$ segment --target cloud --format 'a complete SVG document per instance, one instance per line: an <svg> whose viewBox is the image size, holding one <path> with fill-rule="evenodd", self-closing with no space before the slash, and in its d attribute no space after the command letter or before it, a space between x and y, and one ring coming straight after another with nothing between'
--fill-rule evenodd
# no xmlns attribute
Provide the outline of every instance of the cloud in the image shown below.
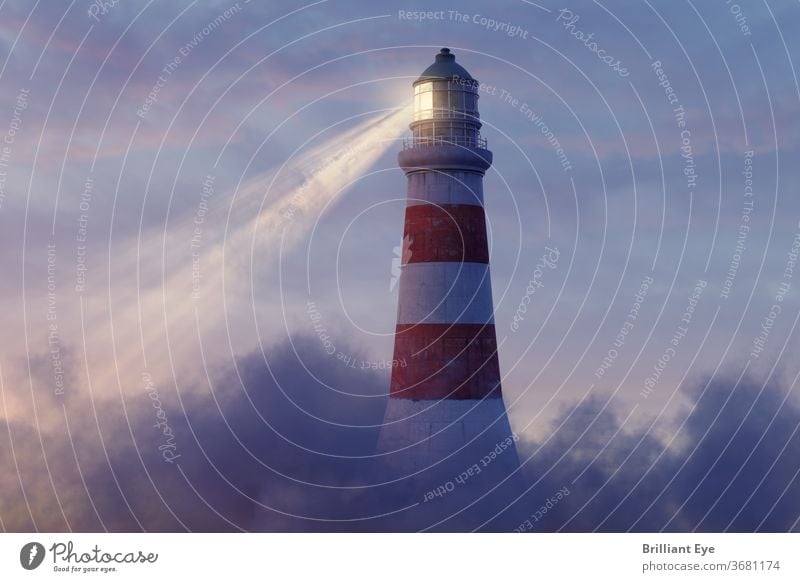
<svg viewBox="0 0 800 582"><path fill-rule="evenodd" d="M1 428L13 438L13 448L4 446L0 463L6 469L0 479L0 515L7 530L74 531L227 531L250 530L277 531L360 531L419 529L471 502L475 491L467 488L449 496L446 504L430 504L422 512L403 509L420 503L426 490L419 479L381 485L392 478L385 464L373 455L386 401L388 378L385 373L351 368L320 350L317 337L299 338L266 355L255 353L239 360L235 369L221 370L206 394L197 388L179 397L166 386L156 386L132 398L93 407L85 398L65 405L61 429L44 434L26 423L12 421ZM463 458L426 475L426 486L435 486L466 462ZM464 529L471 512L446 525L447 529ZM170 428L167 438L160 423ZM353 357L366 357L353 350Z"/></svg>
<svg viewBox="0 0 800 582"><path fill-rule="evenodd" d="M85 398L65 404L61 429L44 433L21 421L5 422L0 434L13 436L13 448L4 444L0 454L0 515L6 530L155 531L358 531L433 530L636 531L796 531L800 507L799 408L788 392L775 382L714 380L691 389L694 404L686 410L679 429L663 423L651 431L623 427L621 411L596 398L565 408L545 441L522 440L517 444L528 480L468 482L427 504L426 492L450 480L485 454L482 443L413 479L398 479L383 460L372 457L385 405L388 379L384 373L350 368L320 349L317 337L297 337L265 355L254 353L237 361L235 369L219 370L209 387L177 394L168 386L144 387L137 396L93 407ZM679 443L669 447L656 434L672 434ZM160 425L170 426L170 439ZM522 483L532 486L523 495Z"/></svg>
<svg viewBox="0 0 800 582"><path fill-rule="evenodd" d="M574 492L535 528L541 531L797 531L800 514L800 440L797 431L800 421L800 409L791 393L773 379L765 383L752 376L740 380L718 377L700 383L688 390L694 404L677 419L678 427L656 424L653 430L628 430L622 422L623 412L595 397L567 410L553 425L564 424L547 443L532 443L528 474L536 480L546 475L536 488L544 492L565 484ZM655 435L668 434L668 443Z"/></svg>

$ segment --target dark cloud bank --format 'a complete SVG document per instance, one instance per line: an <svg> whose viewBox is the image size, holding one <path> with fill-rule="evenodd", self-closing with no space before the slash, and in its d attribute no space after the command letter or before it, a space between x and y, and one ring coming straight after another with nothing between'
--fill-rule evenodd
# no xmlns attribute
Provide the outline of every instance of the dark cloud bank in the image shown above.
<svg viewBox="0 0 800 582"><path fill-rule="evenodd" d="M468 478L440 496L427 494L457 477L486 454L486 443L477 444L445 463L411 479L401 479L383 459L372 458L379 428L383 415L388 380L384 373L353 369L320 352L313 338L294 341L303 365L288 344L268 354L269 368L260 353L251 355L215 377L214 390L196 391L178 401L173 388L158 387L167 420L175 435L170 441L153 426L159 419L146 392L140 401L126 400L127 419L120 403L99 407L97 425L89 402L71 402L67 407L71 442L65 426L59 437L40 437L34 428L18 423L0 427L2 479L1 523L7 531L140 531L392 531L396 530L583 531L797 531L800 512L800 409L783 387L746 378L741 381L718 379L699 383L689 394L694 404L677 422L686 421L672 448L644 431L618 430L625 414L598 398L565 408L547 442L518 441L517 446L525 477L482 471L480 478ZM179 455L172 463L164 461L164 449ZM16 457L25 495L17 478ZM8 436L13 436L13 456Z"/></svg>

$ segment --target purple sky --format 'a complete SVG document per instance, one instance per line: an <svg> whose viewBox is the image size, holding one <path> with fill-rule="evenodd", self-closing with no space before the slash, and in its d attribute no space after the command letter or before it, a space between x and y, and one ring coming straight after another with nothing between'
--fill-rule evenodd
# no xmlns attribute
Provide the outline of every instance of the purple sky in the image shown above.
<svg viewBox="0 0 800 582"><path fill-rule="evenodd" d="M152 426L150 378L166 416L175 427L220 414L216 400L244 401L239 362L288 369L293 391L319 385L358 395L370 420L388 391L387 370L345 372L340 358L328 355L307 311L312 301L336 351L376 368L391 358L397 298L391 266L402 232L406 180L395 159L410 120L411 83L445 45L483 86L479 106L494 164L484 181L503 393L513 427L534 454L544 442L567 451L595 433L587 458L639 441L671 456L665 475L703 448L741 385L751 394L731 417L765 436L779 417L784 428L761 457L771 463L797 444L797 338L800 232L800 89L796 69L800 12L796 2L515 1L439 4L332 0L290 7L256 2L120 2L101 10L98 2L0 1L0 287L3 299L0 416L9 430L0 430L0 522L5 530L99 528L105 521L90 501L119 482L113 471L91 482L122 454L129 464L175 473L174 464L164 464ZM129 492L138 520L107 518L110 529L173 529L164 500L155 510ZM229 521L191 523L192 529L253 525L235 490L215 484L211 496L231 512ZM279 509L315 516L324 510L288 494L273 503ZM678 527L700 527L714 499L711 493ZM517 329L510 327L533 278L540 282ZM577 409L586 421L576 435L559 423ZM636 510L658 530L670 521L646 511L649 501ZM159 480L145 469L140 490L159 491ZM590 514L576 528L603 527L602 515ZM558 251L553 267L536 268L550 248ZM271 529L305 529L283 516ZM184 451L203 436L185 428ZM735 517L725 514L708 527L721 529ZM580 502L559 523L567 524L582 511ZM787 491L775 484L772 500L780 504ZM200 484L207 470L187 464ZM726 452L712 448L709 465ZM351 413L346 422L369 426Z"/></svg>

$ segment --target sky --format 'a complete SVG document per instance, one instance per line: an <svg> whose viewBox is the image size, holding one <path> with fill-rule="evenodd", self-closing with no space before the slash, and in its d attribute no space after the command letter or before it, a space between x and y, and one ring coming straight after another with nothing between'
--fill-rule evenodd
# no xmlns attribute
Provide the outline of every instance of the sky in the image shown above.
<svg viewBox="0 0 800 582"><path fill-rule="evenodd" d="M3 531L378 531L402 529L581 531L797 531L800 527L800 415L797 325L800 314L800 166L800 84L797 73L799 6L791 1L568 1L432 2L329 0L310 2L0 1L0 290L3 307L0 360L0 526ZM494 163L483 180L503 394L520 459L523 487L460 491L436 517L405 510L421 497L400 481L390 483L372 452L386 403L397 305L395 261L402 237L407 182L396 161L411 118L412 83L443 46L481 83L479 109ZM462 467L457 459L431 482Z"/></svg>

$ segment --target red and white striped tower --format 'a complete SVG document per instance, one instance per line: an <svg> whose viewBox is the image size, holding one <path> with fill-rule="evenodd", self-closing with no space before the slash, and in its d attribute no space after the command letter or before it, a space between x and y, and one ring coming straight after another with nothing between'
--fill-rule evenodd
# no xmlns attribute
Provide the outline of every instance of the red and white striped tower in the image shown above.
<svg viewBox="0 0 800 582"><path fill-rule="evenodd" d="M391 461L408 470L424 469L472 445L485 448L510 437L511 432L502 398L489 265L489 257L483 200L483 175L492 163L492 155L479 132L478 82L457 62L449 49L443 48L434 61L413 84L415 104L411 138L406 140L397 160L407 176L408 184L394 356L389 402L377 449ZM504 448L502 465L519 466L513 442L510 449Z"/></svg>

